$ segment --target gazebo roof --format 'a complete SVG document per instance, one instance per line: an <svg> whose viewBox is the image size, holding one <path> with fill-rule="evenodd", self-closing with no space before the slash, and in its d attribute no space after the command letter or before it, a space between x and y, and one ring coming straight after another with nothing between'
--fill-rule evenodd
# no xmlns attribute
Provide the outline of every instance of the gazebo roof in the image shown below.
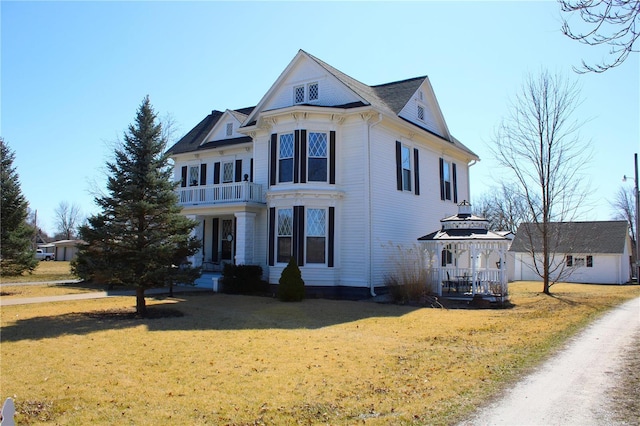
<svg viewBox="0 0 640 426"><path fill-rule="evenodd" d="M504 235L488 230L489 223L485 218L471 214L471 206L469 202L465 200L458 205L458 214L445 218L441 220L442 226L439 230L418 238L419 241L461 241L465 240L504 241L510 241Z"/></svg>
<svg viewBox="0 0 640 426"><path fill-rule="evenodd" d="M449 241L472 240L490 240L509 241L509 239L495 232L484 229L450 229L448 230L439 230L418 238L419 241L431 241L440 240Z"/></svg>

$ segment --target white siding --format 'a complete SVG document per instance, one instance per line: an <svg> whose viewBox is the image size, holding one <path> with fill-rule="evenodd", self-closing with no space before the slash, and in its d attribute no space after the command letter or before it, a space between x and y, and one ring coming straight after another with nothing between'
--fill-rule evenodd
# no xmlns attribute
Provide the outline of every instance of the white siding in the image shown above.
<svg viewBox="0 0 640 426"><path fill-rule="evenodd" d="M574 268L569 276L562 280L566 282L583 283L608 284L623 284L629 281L629 267L628 256L625 261L624 256L615 254L593 254L593 267L589 267L583 266ZM516 253L515 256L513 280L539 281L543 280L536 274L532 268L532 260L530 255L522 253ZM585 263L587 255L573 254L574 258L579 257L585 258Z"/></svg>
<svg viewBox="0 0 640 426"><path fill-rule="evenodd" d="M369 268L369 224L368 205L366 189L366 165L366 134L367 124L361 120L346 123L341 129L336 140L337 159L336 168L336 181L338 188L345 192L337 215L336 240L339 244L336 248L336 256L340 259L336 262L340 269L340 285L349 286L368 286Z"/></svg>
<svg viewBox="0 0 640 426"><path fill-rule="evenodd" d="M432 95L430 86L423 83L419 89L414 94L409 101L403 108L398 115L420 126L428 129L432 132L446 138L447 134L439 108L435 99ZM424 108L424 116L421 120L418 115L418 104ZM421 91L423 95L421 100L419 95Z"/></svg>
<svg viewBox="0 0 640 426"><path fill-rule="evenodd" d="M395 260L398 245L410 250L417 245L417 238L440 228L440 219L457 213L457 205L452 201L440 201L439 155L422 144L404 139L383 127L375 127L372 136L372 185L373 189L372 206L372 223L373 237L371 242L373 251L373 278L376 286L383 285L385 275L396 268ZM398 190L396 184L395 141L419 150L420 195L416 195L412 192ZM465 163L453 160L457 165L457 182L458 202L469 198L467 180L468 168Z"/></svg>
<svg viewBox="0 0 640 426"><path fill-rule="evenodd" d="M239 129L240 123L232 115L227 112L220 119L217 124L212 131L208 136L205 141L206 142L222 140L245 136L237 132L238 127ZM232 135L228 136L226 132L228 123L232 124L233 128Z"/></svg>
<svg viewBox="0 0 640 426"><path fill-rule="evenodd" d="M355 94L340 83L315 62L305 59L296 64L292 71L272 95L270 99L266 102L263 108L265 111L288 107L294 105L294 100L293 95L295 86L314 82L318 82L319 86L319 100L308 103L315 105L340 105L360 100Z"/></svg>

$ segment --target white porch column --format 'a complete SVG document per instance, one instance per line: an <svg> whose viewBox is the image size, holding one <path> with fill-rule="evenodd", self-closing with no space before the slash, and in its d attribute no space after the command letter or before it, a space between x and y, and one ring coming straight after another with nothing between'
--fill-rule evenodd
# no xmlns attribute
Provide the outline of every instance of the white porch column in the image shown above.
<svg viewBox="0 0 640 426"><path fill-rule="evenodd" d="M248 265L254 263L254 249L255 227L255 220L256 214L251 212L235 212L236 222L236 241L235 264L239 265L242 264Z"/></svg>
<svg viewBox="0 0 640 426"><path fill-rule="evenodd" d="M505 295L507 292L507 275L506 277L507 269L507 262L506 255L507 247L502 244L499 250L500 264L499 276L502 294Z"/></svg>
<svg viewBox="0 0 640 426"><path fill-rule="evenodd" d="M442 283L444 276L442 265L442 254L443 246L440 242L435 245L436 251L436 265L438 273L437 274L437 292L438 296L442 296Z"/></svg>
<svg viewBox="0 0 640 426"><path fill-rule="evenodd" d="M193 255L188 257L187 259L193 267L198 267L202 266L202 248ZM202 241L202 222L200 221L198 225L192 229L191 234L192 237L195 237ZM187 218L193 221L198 221L198 217L195 215L186 215Z"/></svg>
<svg viewBox="0 0 640 426"><path fill-rule="evenodd" d="M475 296L477 289L477 279L476 260L478 255L477 250L476 244L471 243L469 248L470 250L470 257L472 272L471 277L472 275L472 283L471 287L472 289L472 295Z"/></svg>

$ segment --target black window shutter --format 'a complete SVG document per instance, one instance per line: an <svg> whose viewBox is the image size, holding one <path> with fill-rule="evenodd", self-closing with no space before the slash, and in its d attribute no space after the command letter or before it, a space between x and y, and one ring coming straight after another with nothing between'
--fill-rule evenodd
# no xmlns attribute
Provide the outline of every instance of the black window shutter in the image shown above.
<svg viewBox="0 0 640 426"><path fill-rule="evenodd" d="M414 181L415 193L416 195L420 195L420 191L419 170L419 150L415 147L413 151L414 153Z"/></svg>
<svg viewBox="0 0 640 426"><path fill-rule="evenodd" d="M277 152L277 134L271 134L270 153L270 159L269 178L269 182L271 186L276 185L276 174Z"/></svg>
<svg viewBox="0 0 640 426"><path fill-rule="evenodd" d="M299 183L299 179L300 157L300 130L294 130L294 150L293 181L295 183Z"/></svg>
<svg viewBox="0 0 640 426"><path fill-rule="evenodd" d="M275 257L275 240L276 230L275 226L276 212L276 208L272 206L269 210L269 227L268 250L268 263L270 266L274 266L275 262L274 263Z"/></svg>
<svg viewBox="0 0 640 426"><path fill-rule="evenodd" d="M200 185L206 185L207 165L206 163L202 163L200 169Z"/></svg>
<svg viewBox="0 0 640 426"><path fill-rule="evenodd" d="M219 162L215 162L214 165L214 173L213 180L214 184L219 184L220 182L220 175L221 163Z"/></svg>
<svg viewBox="0 0 640 426"><path fill-rule="evenodd" d="M328 267L334 267L334 247L335 225L335 207L329 207L329 211L328 236L328 247L327 249L328 253L328 257L327 261Z"/></svg>
<svg viewBox="0 0 640 426"><path fill-rule="evenodd" d="M307 131L304 129L300 131L300 183L307 183Z"/></svg>
<svg viewBox="0 0 640 426"><path fill-rule="evenodd" d="M396 155L396 164L397 190L401 191L403 190L402 179L402 146L400 142L396 140L396 145L395 149Z"/></svg>
<svg viewBox="0 0 640 426"><path fill-rule="evenodd" d="M457 186L457 179L456 164L452 162L452 175L453 195L453 199L454 203L458 203Z"/></svg>
<svg viewBox="0 0 640 426"><path fill-rule="evenodd" d="M242 161L241 159L237 159L235 162L235 182L239 182L242 181Z"/></svg>
<svg viewBox="0 0 640 426"><path fill-rule="evenodd" d="M304 265L304 245L305 231L304 206L294 206L293 211L293 234L292 249L293 255L299 267Z"/></svg>
<svg viewBox="0 0 640 426"><path fill-rule="evenodd" d="M329 150L329 184L335 184L336 166L336 131L330 131Z"/></svg>
<svg viewBox="0 0 640 426"><path fill-rule="evenodd" d="M445 200L445 191L444 170L444 162L443 158L439 158L439 168L440 184L441 200Z"/></svg>
<svg viewBox="0 0 640 426"><path fill-rule="evenodd" d="M186 187L187 185L187 166L183 166L181 169L181 182L180 186L182 187Z"/></svg>
<svg viewBox="0 0 640 426"><path fill-rule="evenodd" d="M251 183L252 182L254 181L254 174L253 176L254 171L253 170L254 166L254 162L253 158L251 158L250 163L250 175L249 179Z"/></svg>
<svg viewBox="0 0 640 426"><path fill-rule="evenodd" d="M212 235L212 261L217 263L218 259L219 236L219 218L213 218Z"/></svg>

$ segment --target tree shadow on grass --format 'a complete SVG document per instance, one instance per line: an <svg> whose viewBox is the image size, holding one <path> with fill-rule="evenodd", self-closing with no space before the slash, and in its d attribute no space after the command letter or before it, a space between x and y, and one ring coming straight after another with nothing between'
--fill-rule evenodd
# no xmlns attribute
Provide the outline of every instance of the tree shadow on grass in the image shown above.
<svg viewBox="0 0 640 426"><path fill-rule="evenodd" d="M362 302L316 299L285 303L273 298L205 293L181 294L179 299L162 296L147 299L161 302L148 305L149 317L141 318L136 316L134 308L94 311L87 307L87 311L22 319L18 319L13 323L1 329L1 340L5 342L51 338L68 335L84 335L96 332L111 330L120 330L145 325L149 331L170 331L218 330L222 331L267 329L318 329L375 317L386 318L400 317L421 308L414 306L404 306L374 303L366 301Z"/></svg>

